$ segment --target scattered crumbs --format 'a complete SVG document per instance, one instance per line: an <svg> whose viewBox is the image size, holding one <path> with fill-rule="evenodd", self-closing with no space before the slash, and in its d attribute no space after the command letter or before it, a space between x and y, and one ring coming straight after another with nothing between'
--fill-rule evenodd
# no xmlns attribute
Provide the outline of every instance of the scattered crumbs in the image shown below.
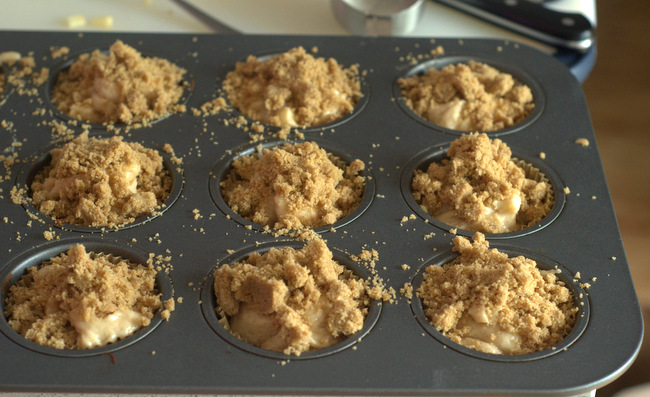
<svg viewBox="0 0 650 397"><path fill-rule="evenodd" d="M55 233L51 231L45 231L43 234L44 238L48 241L50 241L55 238Z"/></svg>
<svg viewBox="0 0 650 397"><path fill-rule="evenodd" d="M568 195L569 193L570 195L570 189L567 185L567 187L564 187L563 192L564 190L564 193Z"/></svg>
<svg viewBox="0 0 650 397"><path fill-rule="evenodd" d="M410 220L414 220L418 218L413 214L408 215L410 216L404 216L401 218L400 225L402 225Z"/></svg>
<svg viewBox="0 0 650 397"><path fill-rule="evenodd" d="M425 240L427 240L435 236L437 234L434 232L430 232L432 233L427 234L422 238Z"/></svg>
<svg viewBox="0 0 650 397"><path fill-rule="evenodd" d="M175 309L175 301L171 298L166 301L165 300L164 307L165 308L161 313L161 317L166 321L168 321L171 315L171 314Z"/></svg>
<svg viewBox="0 0 650 397"><path fill-rule="evenodd" d="M594 194L591 198L592 200L596 200L597 198Z"/></svg>
<svg viewBox="0 0 650 397"><path fill-rule="evenodd" d="M546 153L544 152L540 152L539 157L541 159L546 159Z"/></svg>
<svg viewBox="0 0 650 397"><path fill-rule="evenodd" d="M411 267L407 264L402 264L401 267L404 270L409 270Z"/></svg>
<svg viewBox="0 0 650 397"><path fill-rule="evenodd" d="M580 279L581 275L582 274L578 271L577 273L576 271L574 278L576 279Z"/></svg>
<svg viewBox="0 0 650 397"><path fill-rule="evenodd" d="M182 304L184 299L182 298L184 297L178 297L177 299L177 303Z"/></svg>
<svg viewBox="0 0 650 397"><path fill-rule="evenodd" d="M584 147L588 147L590 143L588 139L584 138L579 138L575 140L575 143Z"/></svg>
<svg viewBox="0 0 650 397"><path fill-rule="evenodd" d="M457 232L457 228L452 228L449 230L449 234L450 233L455 235Z"/></svg>
<svg viewBox="0 0 650 397"><path fill-rule="evenodd" d="M413 298L413 286L412 284L407 282L400 288L400 292L405 298L410 300L411 299Z"/></svg>
<svg viewBox="0 0 650 397"><path fill-rule="evenodd" d="M151 355L156 355L156 351L155 350L151 352Z"/></svg>
<svg viewBox="0 0 650 397"><path fill-rule="evenodd" d="M592 282L596 282L597 281L597 277L593 277L591 280Z"/></svg>
<svg viewBox="0 0 650 397"><path fill-rule="evenodd" d="M227 249L226 252L230 255L232 255L235 251L231 249Z"/></svg>
<svg viewBox="0 0 650 397"><path fill-rule="evenodd" d="M381 199L385 198L385 195L380 194L376 194L377 199L378 198L382 198Z"/></svg>
<svg viewBox="0 0 650 397"><path fill-rule="evenodd" d="M612 261L616 261L617 257L616 259L616 256L612 256L611 259Z"/></svg>
<svg viewBox="0 0 650 397"><path fill-rule="evenodd" d="M192 212L194 215L194 219L197 220L201 218L202 218L202 217L199 212L199 210L195 208L195 209L192 210Z"/></svg>

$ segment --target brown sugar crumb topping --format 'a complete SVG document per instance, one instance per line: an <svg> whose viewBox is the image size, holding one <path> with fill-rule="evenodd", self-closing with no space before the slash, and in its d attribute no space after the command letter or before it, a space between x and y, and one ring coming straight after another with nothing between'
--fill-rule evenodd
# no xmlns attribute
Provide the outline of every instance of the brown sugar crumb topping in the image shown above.
<svg viewBox="0 0 650 397"><path fill-rule="evenodd" d="M293 144L288 143L235 159L232 164L232 170L221 184L222 193L226 202L232 209L243 217L261 225L277 228L299 229L331 224L353 212L361 201L365 185L365 178L357 174L366 167L360 159L347 164L318 146L314 141Z"/></svg>
<svg viewBox="0 0 650 397"><path fill-rule="evenodd" d="M451 262L442 266L429 266L424 272L424 281L416 292L422 300L425 313L432 325L450 339L472 349L495 354L524 354L550 348L565 338L573 327L578 310L570 290L556 276L556 270L538 270L536 261L520 256L512 258L506 254L490 248L482 233L475 233L472 242L460 236L454 238L454 250L461 255Z"/></svg>
<svg viewBox="0 0 650 397"><path fill-rule="evenodd" d="M85 132L61 148L56 148L51 151L52 159L49 165L36 175L31 187L33 204L43 213L64 223L96 227L114 227L134 221L138 217L148 215L161 206L168 197L172 183L168 171L164 169L162 157L157 151L143 147L138 143L124 143L121 136L107 139L88 138L88 134Z"/></svg>
<svg viewBox="0 0 650 397"><path fill-rule="evenodd" d="M111 46L108 55L97 50L89 54L83 54L66 70L60 72L52 96L52 101L58 109L72 117L84 121L96 123L122 123L126 124L139 123L144 124L172 113L185 111L185 107L178 104L183 92L183 77L185 70L163 59L152 57L143 57L138 51L118 40Z"/></svg>
<svg viewBox="0 0 650 397"><path fill-rule="evenodd" d="M425 74L399 79L402 94L407 105L418 115L431 122L446 128L464 131L492 131L512 126L524 120L534 109L533 96L529 87L515 80L512 75L500 72L491 66L470 60L465 64L448 65L440 69L431 68Z"/></svg>
<svg viewBox="0 0 650 397"><path fill-rule="evenodd" d="M554 196L551 184L532 167L517 164L511 157L511 151L507 144L498 139L490 140L486 134L471 133L463 136L452 142L447 153L448 157L440 162L431 163L426 171L416 170L412 182L412 190L413 196L423 210L444 223L467 230L488 233L500 233L520 230L539 222L549 213L554 202Z"/></svg>
<svg viewBox="0 0 650 397"><path fill-rule="evenodd" d="M6 300L5 315L10 326L27 339L39 344L59 349L84 349L102 346L128 336L140 328L149 325L154 315L162 306L161 299L155 288L156 271L152 267L136 266L125 260L102 253L88 253L83 245L78 244L56 257L52 258L41 265L28 268L27 273L14 285L10 287Z"/></svg>
<svg viewBox="0 0 650 397"><path fill-rule="evenodd" d="M454 250L461 255L451 262L442 266L431 265L425 270L423 283L417 290L417 294L422 300L425 313L432 325L453 341L473 349L494 354L524 354L550 348L565 338L572 329L578 312L572 293L557 277L555 270L539 270L536 262L523 256L511 257L495 249L491 249L483 234L475 233L472 242L461 236L454 237Z"/></svg>
<svg viewBox="0 0 650 397"><path fill-rule="evenodd" d="M364 282L334 260L332 253L322 240L312 240L303 249L284 248L271 250L263 254L254 253L244 260L234 264L221 266L215 273L214 287L218 306L227 317L225 325L234 335L248 343L270 350L299 355L303 352L319 349L332 345L361 330L368 312L369 300Z"/></svg>
<svg viewBox="0 0 650 397"><path fill-rule="evenodd" d="M247 117L260 122L282 127L304 127L321 125L338 119L352 112L358 100L362 96L357 66L352 66L346 69L341 67L335 59L316 58L309 54L302 47L298 47L264 60L251 56L244 62L237 63L234 71L228 73L223 85L225 91L231 104Z"/></svg>

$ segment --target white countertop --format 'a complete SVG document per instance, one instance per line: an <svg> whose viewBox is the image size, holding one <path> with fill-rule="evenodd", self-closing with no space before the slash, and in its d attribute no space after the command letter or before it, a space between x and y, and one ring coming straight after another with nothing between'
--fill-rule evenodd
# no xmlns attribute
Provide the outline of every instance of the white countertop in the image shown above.
<svg viewBox="0 0 650 397"><path fill-rule="evenodd" d="M0 30L87 31L198 33L208 33L212 31L170 0L0 0L1 11L0 16ZM291 34L344 35L349 34L337 21L332 12L329 0L191 0L192 4L242 33L253 34ZM551 48L448 7L426 0L421 20L415 30L404 36L419 37L474 37L499 38L526 43L551 52ZM596 17L595 0L560 0L551 2L548 6L563 11L581 12L595 23ZM73 15L83 15L88 23L84 26L72 29L67 27L65 19ZM92 26L92 18L112 15L114 22L110 29Z"/></svg>

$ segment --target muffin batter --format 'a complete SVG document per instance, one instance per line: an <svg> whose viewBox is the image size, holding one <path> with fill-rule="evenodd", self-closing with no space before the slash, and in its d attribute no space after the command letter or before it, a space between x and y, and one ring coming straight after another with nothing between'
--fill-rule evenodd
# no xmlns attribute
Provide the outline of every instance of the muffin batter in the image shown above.
<svg viewBox="0 0 650 397"><path fill-rule="evenodd" d="M51 150L52 159L49 165L36 175L31 187L33 204L46 215L65 223L96 227L114 227L134 221L138 217L148 215L161 206L168 196L171 188L171 179L164 167L162 158L158 152L152 149L148 149L137 143L124 143L121 136L108 139L89 138L86 131L78 137L61 148Z"/></svg>
<svg viewBox="0 0 650 397"><path fill-rule="evenodd" d="M154 315L162 306L160 295L155 290L156 271L151 267L135 266L125 260L101 253L87 253L83 245L78 244L73 246L66 252L42 264L27 269L27 273L10 289L6 300L5 315L9 324L14 330L35 343L59 349L88 349L106 345L127 337L142 327L149 325Z"/></svg>
<svg viewBox="0 0 650 397"><path fill-rule="evenodd" d="M466 230L487 233L502 233L520 230L539 222L549 213L554 201L554 197L550 183L529 178L524 170L511 159L511 149L499 139L491 140L484 134L472 133L463 136L452 142L448 151L448 158L438 163L431 163L426 171L416 170L412 182L412 194L422 209L443 223Z"/></svg>
<svg viewBox="0 0 650 397"><path fill-rule="evenodd" d="M570 291L556 276L554 270L539 270L535 261L522 256L511 258L495 249L490 249L484 235L476 232L472 242L461 236L454 237L454 250L461 255L451 262L442 266L431 265L425 270L423 283L416 292L422 300L425 313L431 324L453 341L469 348L487 353L515 355L530 353L550 348L564 339L572 329L578 311Z"/></svg>
<svg viewBox="0 0 650 397"><path fill-rule="evenodd" d="M247 117L256 121L280 127L305 127L321 125L334 121L352 112L361 95L357 66L344 69L333 59L316 58L308 53L300 46L286 52L267 59L262 60L250 55L246 62L237 63L235 70L229 73L224 82L223 87L231 104Z"/></svg>
<svg viewBox="0 0 650 397"><path fill-rule="evenodd" d="M227 204L236 212L245 218L264 226L295 229L316 227L331 224L351 213L360 203L365 185L365 178L357 174L364 169L364 163L360 160L355 160L349 165L322 149L314 141L292 144L288 143L235 159L232 165L232 170L221 184L222 193Z"/></svg>
<svg viewBox="0 0 650 397"><path fill-rule="evenodd" d="M493 131L512 126L524 120L534 109L533 96L529 87L517 81L509 74L500 72L491 66L471 60L466 64L447 65L439 70L432 68L423 74L400 79L399 82L405 102L418 115L431 122L446 128L463 131Z"/></svg>
<svg viewBox="0 0 650 397"><path fill-rule="evenodd" d="M322 240L313 240L301 249L286 248L272 249L264 254L254 253L244 260L235 264L221 266L215 273L214 287L218 306L227 317L228 328L235 336L248 343L270 350L299 355L304 352L328 347L361 330L368 311L369 299L365 291L365 284L333 259L332 253Z"/></svg>
<svg viewBox="0 0 650 397"><path fill-rule="evenodd" d="M146 123L174 112L184 111L185 107L178 104L183 92L183 76L186 71L164 59L142 56L138 51L118 40L111 46L108 55L97 50L89 54L84 54L68 68L60 73L52 93L52 102L60 110L71 117L84 121L95 123Z"/></svg>

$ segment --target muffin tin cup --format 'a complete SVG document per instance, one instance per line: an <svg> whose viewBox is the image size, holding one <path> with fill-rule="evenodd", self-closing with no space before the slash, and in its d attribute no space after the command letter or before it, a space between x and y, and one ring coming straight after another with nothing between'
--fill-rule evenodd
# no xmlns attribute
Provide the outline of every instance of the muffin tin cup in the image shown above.
<svg viewBox="0 0 650 397"><path fill-rule="evenodd" d="M160 148L157 149L163 160L163 166L171 178L171 187L169 195L162 205L151 214L138 217L132 222L112 227L107 226L101 227L96 227L65 223L59 221L42 213L31 201L31 185L37 174L50 164L52 158L50 152L54 148L62 147L65 143L59 143L46 148L31 156L34 160L25 164L18 173L16 180L16 186L25 190L26 199L22 204L28 213L42 222L61 229L84 233L102 233L127 229L138 226L155 219L171 208L181 194L184 183L182 167L173 163L170 155ZM89 134L89 138L103 139L107 137L99 133ZM156 149L154 145L150 145L140 142L145 148ZM130 138L126 138L125 142L134 142Z"/></svg>
<svg viewBox="0 0 650 397"><path fill-rule="evenodd" d="M340 148L336 145L321 139L291 140L292 141L272 139L261 142L244 145L225 155L217 162L210 174L209 186L210 194L216 206L227 216L242 225L261 232L268 230L264 226L246 219L231 209L224 199L220 184L225 179L232 169L232 162L238 158L256 153L261 149L268 149L288 143L295 144L303 142L314 142L327 152L337 157L348 164L357 159L346 150ZM365 177L365 186L363 195L360 202L354 211L332 224L312 228L317 233L323 233L340 228L353 221L365 212L371 204L375 194L376 188L375 180L370 170L366 168L360 174Z"/></svg>
<svg viewBox="0 0 650 397"><path fill-rule="evenodd" d="M597 144L580 84L565 66L552 57L518 43L481 39L258 35L224 35L99 32L3 32L0 50L33 54L37 71L49 67L52 76L75 56L53 59L51 46L68 46L71 55L106 49L118 39L145 54L154 54L188 70L194 83L185 103L189 112L172 114L150 128L129 129L71 122L54 111L49 100L50 81L38 86L26 75L0 108L0 119L12 122L8 153L18 155L0 166L0 267L5 288L21 276L24 269L63 251L68 242L117 246L116 257L135 250L137 257L167 263L159 276L173 283L176 306L169 319L140 339L135 335L101 350L66 353L86 356L63 357L48 349L20 344L25 341L0 318L0 389L13 392L110 393L292 395L531 395L584 395L616 379L632 364L641 346L643 324L597 148ZM299 46L320 48L319 54L336 59L342 65L360 64L364 97L351 117L339 123L297 130L346 162L357 158L365 162L367 182L362 203L354 213L334 224L316 229L340 263L353 268L349 260L365 259L357 273L395 292L392 301L373 302L363 330L343 343L296 357L252 347L229 334L219 321L211 280L216 268L272 246L296 244L236 215L223 201L219 184L235 157L284 142L277 139L250 142L278 131L266 125L264 134L249 128L253 121L231 122L241 114L231 109L209 114L193 111L223 94L219 89L226 74L249 55L267 54ZM444 130L419 119L404 106L396 79L445 62L464 62L472 58L510 73L532 88L537 109L524 123L510 129L486 133L492 138L499 136L512 150L514 157L542 173L553 185L556 203L542 223L518 232L485 236L494 247L537 260L541 267L560 266L567 285L584 302L574 331L554 349L516 357L496 357L467 350L445 339L417 315L417 303L398 292L407 284L418 288L423 264L439 265L453 259L451 228L422 213L409 191L413 171L445 156L445 150L462 132ZM125 139L158 149L169 143L182 166L166 158L166 165L180 181L161 215L114 230L58 226L27 203L24 207L13 202L15 187L26 188L51 147L61 142L61 135L49 129L55 121L77 134L84 128L103 136L123 134ZM446 54L423 62L440 45ZM593 143L587 148L573 143L580 137ZM457 230L457 234L468 236L474 233Z"/></svg>
<svg viewBox="0 0 650 397"><path fill-rule="evenodd" d="M546 101L546 97L543 89L539 82L528 73L515 65L502 63L493 59L478 57L466 54L451 54L438 57L419 64L409 69L402 75L397 77L393 84L393 95L400 108L409 116L416 121L430 128L447 134L459 136L473 131L463 131L447 128L436 124L422 117L412 110L406 103L402 94L400 85L398 81L401 78L406 78L426 73L430 69L440 69L448 65L455 64L465 64L471 60L486 64L493 67L503 73L507 73L513 76L515 80L528 86L531 90L535 106L531 113L523 120L519 123L505 128L492 131L481 131L493 137L514 133L525 129L535 122L544 111Z"/></svg>
<svg viewBox="0 0 650 397"><path fill-rule="evenodd" d="M357 116L365 107L369 100L370 94L370 89L363 76L358 75L361 91L361 95L351 112L333 121L326 123L312 126L298 127L290 127L290 130L301 133L313 133L328 130L348 122ZM233 119L238 119L241 117L247 121L249 125L258 124L263 125L265 133L276 134L282 130L282 127L262 122L251 118L245 115L229 101L228 95L224 93L223 96L230 109L229 113ZM257 59L263 61L289 50L290 48L284 50L272 51L265 51L256 55ZM316 59L323 56L320 54L312 54ZM242 59L238 62L246 62L246 59ZM344 68L350 67L345 65L339 65ZM325 59L331 58L328 56L324 56ZM225 81L225 75L221 81Z"/></svg>
<svg viewBox="0 0 650 397"><path fill-rule="evenodd" d="M556 275L572 293L576 307L580 308L575 318L575 323L571 332L560 342L553 347L532 353L517 355L505 355L491 354L468 348L449 339L431 324L425 314L422 302L415 291L419 289L422 283L425 269L431 266L442 266L452 261L460 255L449 250L438 255L425 262L417 271L411 282L414 291L414 295L411 301L411 308L417 321L428 334L444 345L459 352L472 357L485 360L512 363L543 359L559 353L565 352L580 337L587 327L590 315L590 304L587 294L574 277L565 267L548 258L536 253L512 246L496 244L489 247L495 248L511 257L523 256L536 261L539 270L554 270L559 271Z"/></svg>
<svg viewBox="0 0 650 397"><path fill-rule="evenodd" d="M219 267L233 264L245 260L251 253L264 253L273 248L283 248L288 247L299 249L305 246L304 242L286 240L288 241L277 241L245 248L234 253L222 260L208 275L201 290L201 310L206 321L216 334L230 344L244 351L260 356L280 360L306 360L320 358L335 354L351 347L362 340L371 330L377 322L382 310L382 302L371 300L366 318L362 329L340 342L328 347L321 349L304 352L299 355L292 354L288 355L284 353L261 348L243 341L234 336L225 326L223 316L216 301L214 286L214 273ZM369 280L372 276L367 269L351 260L348 255L330 247L333 253L333 257L336 262L350 270L361 279Z"/></svg>
<svg viewBox="0 0 650 397"><path fill-rule="evenodd" d="M76 52L67 56L65 61L61 62L55 66L47 83L42 86L42 95L49 110L59 119L71 125L87 126L96 130L105 130L112 131L118 129L136 129L143 125L154 125L168 118L174 114L173 111L151 120L139 121L127 124L119 122L111 123L95 123L75 118L61 111L52 101L52 97L60 74L68 70L78 59L81 55L90 54L95 50L91 48L87 50ZM189 69L165 56L139 51L144 58L158 58L166 60L186 70L181 82L183 87L183 93L176 105L186 105L189 101L194 90L195 80ZM110 50L100 50L101 54L108 55Z"/></svg>
<svg viewBox="0 0 650 397"><path fill-rule="evenodd" d="M88 253L104 253L116 259L124 259L136 265L140 264L147 267L148 254L138 249L113 241L87 238L83 239L78 238L57 241L33 248L23 253L8 263L0 273L1 290L0 313L4 313L5 309L6 299L12 286L25 274L27 269L39 265L65 252L74 245L82 243ZM129 336L110 344L90 349L58 349L38 344L27 339L11 328L5 316L0 316L0 331L8 338L17 344L32 351L52 356L71 358L79 358L110 354L116 351L131 346L144 338L156 329L163 321L158 311L151 320L149 325L141 328ZM156 289L161 295L161 301L164 302L173 297L173 287L170 279L164 271L158 271L156 278Z"/></svg>
<svg viewBox="0 0 650 397"><path fill-rule="evenodd" d="M549 212L540 222L520 230L506 233L484 233L488 239L504 239L520 237L533 233L544 228L553 222L561 213L565 203L566 197L563 185L558 175L548 165L536 158L528 155L516 148L512 148L512 160L525 171L526 177L538 181L545 181L551 184L553 191L554 202ZM442 222L422 209L413 196L412 191L412 181L415 170L426 171L430 164L447 158L448 144L428 148L412 158L404 169L400 181L402 196L412 210L427 222L444 231L455 229L455 234L471 237L475 232L462 229Z"/></svg>

